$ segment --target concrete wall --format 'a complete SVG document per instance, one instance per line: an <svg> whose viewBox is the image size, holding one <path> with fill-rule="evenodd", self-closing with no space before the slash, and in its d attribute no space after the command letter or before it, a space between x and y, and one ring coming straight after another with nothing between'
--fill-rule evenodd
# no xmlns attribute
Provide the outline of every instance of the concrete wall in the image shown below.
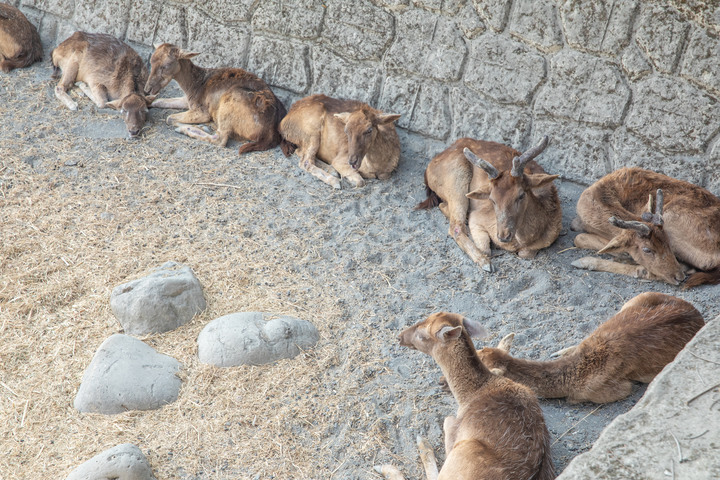
<svg viewBox="0 0 720 480"><path fill-rule="evenodd" d="M552 142L541 161L548 171L587 184L622 166L638 165L699 183L720 194L720 51L718 2L679 0L673 2L573 0L266 0L14 0L37 26L48 50L77 29L115 34L148 55L153 43L170 42L201 53L196 62L204 66L240 66L256 73L270 83L287 103L314 92L364 100L384 110L403 115L398 124L409 131L447 143L463 135L499 141L524 149L543 134L551 134Z"/></svg>

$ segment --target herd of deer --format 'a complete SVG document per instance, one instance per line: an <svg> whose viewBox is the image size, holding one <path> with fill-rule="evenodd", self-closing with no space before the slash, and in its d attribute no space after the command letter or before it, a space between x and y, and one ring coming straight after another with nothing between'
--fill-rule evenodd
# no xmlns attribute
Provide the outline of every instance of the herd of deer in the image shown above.
<svg viewBox="0 0 720 480"><path fill-rule="evenodd" d="M423 438L417 440L428 479L552 479L555 475L550 453L549 437L537 398L566 398L570 402L612 402L630 395L632 381L650 382L704 325L703 317L691 304L673 296L651 292L636 296L578 345L558 352L559 359L545 362L522 360L508 355L513 334L504 337L497 348L475 349L470 336L485 336L483 326L458 314L439 312L400 333L399 344L433 356L445 376L440 382L448 387L458 403L457 416L448 416L444 422L446 461L439 473L432 449ZM53 78L61 77L54 94L71 111L78 107L66 92L76 84L98 106L121 110L130 138L140 135L150 107L187 110L167 116L167 123L183 134L224 147L230 138L249 140L238 149L240 154L280 147L287 157L297 152L300 167L327 184L340 189L342 179L359 188L366 178L387 179L399 163L400 147L394 123L401 115L383 113L362 102L315 95L297 101L288 112L262 78L239 68L204 69L191 62L195 54L170 44L156 45L148 70L139 55L129 46L111 35L76 32L52 51ZM701 187L648 170L625 167L600 179L582 193L571 229L585 231L574 238L577 247L631 258L634 264L585 257L573 263L576 267L617 273L689 287L720 282L720 199ZM551 176L534 160L549 144L546 136L536 146L522 153L502 144L462 137L430 161L425 173L428 198L415 208L439 207L450 223L449 233L465 253L486 272L495 271L490 259L490 242L527 260L556 240L561 230L561 204ZM30 65L43 56L36 28L16 8L0 3L0 68L5 71ZM179 99L156 99L156 95L174 78L185 95ZM375 467L388 479L404 478L394 466ZM215 134L194 125L211 122L215 124Z"/></svg>

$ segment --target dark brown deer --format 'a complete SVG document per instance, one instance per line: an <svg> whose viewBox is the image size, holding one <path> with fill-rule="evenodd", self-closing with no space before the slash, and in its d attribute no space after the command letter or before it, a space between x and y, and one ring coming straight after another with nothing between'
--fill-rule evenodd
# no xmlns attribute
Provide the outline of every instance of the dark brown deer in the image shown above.
<svg viewBox="0 0 720 480"><path fill-rule="evenodd" d="M470 337L485 335L483 326L458 314L441 312L430 315L426 320L404 330L399 337L400 345L416 349L433 357L447 378L450 389L458 404L457 416L447 416L444 422L446 460L438 477L432 450L421 447L428 478L453 480L474 479L513 480L521 479L546 480L554 478L554 469L550 455L549 436L537 398L530 389L506 378L494 375L480 362ZM395 468L377 467L379 471L397 473ZM432 456L432 461L426 461L425 456Z"/></svg>
<svg viewBox="0 0 720 480"><path fill-rule="evenodd" d="M585 402L606 403L623 399L631 394L633 381L648 383L674 358L704 325L704 321L700 313L688 302L666 294L648 292L637 296L626 303L619 312L601 325L578 345L560 351L561 358L550 361L535 361L513 358L508 354L514 334L507 335L496 348L483 348L477 352L481 361L492 372L528 386L541 398L566 398L571 403Z"/></svg>
<svg viewBox="0 0 720 480"><path fill-rule="evenodd" d="M545 136L538 145L522 153L502 144L466 138L459 139L447 149L432 159L424 174L428 198L415 209L429 209L437 205L450 222L449 233L468 256L486 271L493 272L494 268L490 260L490 242L525 259L533 259L539 249L549 247L557 238L561 230L562 211L557 191L553 183L558 175L548 175L534 160L547 146L549 140Z"/></svg>
<svg viewBox="0 0 720 480"><path fill-rule="evenodd" d="M6 73L16 68L23 68L29 66L42 58L43 52L41 41L36 27L30 23L23 13L11 5L0 3L0 70Z"/></svg>
<svg viewBox="0 0 720 480"><path fill-rule="evenodd" d="M575 246L613 255L628 254L638 265L631 265L587 256L572 263L575 267L630 275L639 278L664 281L676 285L683 281L690 267L700 271L689 276L684 286L691 287L707 283L720 284L720 199L701 187L651 171L638 168L623 168L603 177L583 192L577 204L577 215L572 224L573 230L585 231L575 238Z"/></svg>
<svg viewBox="0 0 720 480"><path fill-rule="evenodd" d="M56 96L69 110L77 110L78 106L66 92L77 83L81 90L100 108L109 107L120 111L125 122L129 137L138 137L147 119L148 107L154 97L146 97L141 93L148 74L144 63L135 50L112 35L89 33L77 31L65 40L52 52L53 78L61 78L54 90Z"/></svg>
<svg viewBox="0 0 720 480"><path fill-rule="evenodd" d="M335 99L324 95L314 95L295 102L279 127L283 140L282 150L288 158L296 149L300 159L299 166L324 182L336 188L341 188L339 175L356 187L364 186L364 178L388 179L398 165L400 153L399 139L393 123L401 115L385 114L360 101ZM316 159L322 160L319 167L316 163Z"/></svg>
<svg viewBox="0 0 720 480"><path fill-rule="evenodd" d="M203 68L193 64L191 59L199 54L187 52L171 44L165 43L157 46L151 58L151 72L144 89L147 94L156 94L175 78L185 96L173 99L157 99L151 106L161 108L176 108L189 110L167 116L167 124L177 127L177 132L224 147L231 137L250 141L239 148L239 154L270 149L280 144L280 136L276 128L286 113L285 108L266 83L254 74L238 68ZM193 125L213 121L218 129L212 135Z"/></svg>

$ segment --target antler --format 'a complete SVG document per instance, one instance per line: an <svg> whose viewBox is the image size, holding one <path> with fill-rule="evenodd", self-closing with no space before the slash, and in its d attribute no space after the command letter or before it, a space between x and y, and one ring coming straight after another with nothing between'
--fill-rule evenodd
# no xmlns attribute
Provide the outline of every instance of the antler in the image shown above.
<svg viewBox="0 0 720 480"><path fill-rule="evenodd" d="M499 176L499 172L493 165L486 161L478 157L470 150L466 147L463 151L466 158L474 165L484 170L488 175L491 180L495 179Z"/></svg>
<svg viewBox="0 0 720 480"><path fill-rule="evenodd" d="M641 236L646 237L650 235L650 227L643 223L638 221L625 221L613 216L609 218L609 223L619 228L624 229L629 229L637 231Z"/></svg>
<svg viewBox="0 0 720 480"><path fill-rule="evenodd" d="M542 153L549 143L549 138L546 134L536 146L529 149L519 156L514 158L512 164L511 175L514 177L518 177L522 176L525 166L528 162L536 157L541 153Z"/></svg>
<svg viewBox="0 0 720 480"><path fill-rule="evenodd" d="M664 195L662 190L658 189L656 193L656 199L654 200L651 193L649 197L648 208L649 212L644 212L641 216L642 220L657 226L662 226L664 222L662 217L664 202Z"/></svg>

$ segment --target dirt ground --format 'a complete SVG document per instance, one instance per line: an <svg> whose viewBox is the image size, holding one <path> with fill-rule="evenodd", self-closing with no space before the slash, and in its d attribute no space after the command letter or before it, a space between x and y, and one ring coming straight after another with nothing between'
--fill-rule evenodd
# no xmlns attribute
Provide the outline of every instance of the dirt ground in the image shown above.
<svg viewBox="0 0 720 480"><path fill-rule="evenodd" d="M476 268L447 234L447 222L439 211L413 211L412 206L424 199L423 170L442 146L402 132L403 153L398 171L389 181L370 181L365 188L336 191L297 168L297 158L287 159L277 150L238 157L236 145L223 149L176 134L163 122L169 111L155 110L141 140L128 141L118 112L97 109L81 97L79 112L69 112L54 98L47 63L0 76L0 437L0 479L65 478L73 468L103 450L125 442L136 444L147 456L158 479L378 479L372 465L394 462L409 478L422 478L414 438L424 434L443 461L442 420L455 412L454 400L436 385L441 372L430 357L397 346L399 331L438 310L456 311L483 322L493 335L490 345L509 332L516 332L514 351L517 356L539 359L581 340L633 296L651 290L675 294L693 303L709 321L720 313L717 286L684 291L668 285L573 269L569 263L587 253L573 249L569 226L582 186L558 180L563 203L565 235L531 262L497 250L495 275ZM172 332L142 338L148 345L181 361L183 384L178 401L159 410L109 416L77 413L72 404L84 371L101 342L121 328L109 309L109 295L114 286L144 275L170 259L190 266L203 285L209 308L187 325ZM293 315L314 322L322 335L317 347L293 359L258 367L218 368L198 363L196 337L209 320L237 311L262 311ZM562 400L542 400L558 473L576 455L590 448L604 426L634 405L645 389L638 384L631 398L610 405L570 405ZM552 174L549 158L538 160Z"/></svg>

